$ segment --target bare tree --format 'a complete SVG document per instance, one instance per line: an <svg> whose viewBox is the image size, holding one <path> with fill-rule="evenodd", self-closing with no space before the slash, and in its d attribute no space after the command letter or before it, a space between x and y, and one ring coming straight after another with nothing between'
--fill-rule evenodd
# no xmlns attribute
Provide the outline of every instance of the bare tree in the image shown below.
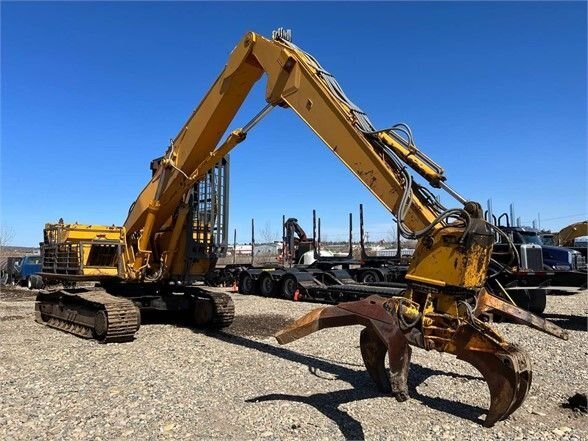
<svg viewBox="0 0 588 441"><path fill-rule="evenodd" d="M396 228L394 228L388 230L385 235L385 241L389 243L395 243L397 240L397 233Z"/></svg>
<svg viewBox="0 0 588 441"><path fill-rule="evenodd" d="M14 238L14 232L13 228L4 225L0 225L0 256L3 256L5 253L5 247L11 243Z"/></svg>
<svg viewBox="0 0 588 441"><path fill-rule="evenodd" d="M271 222L267 221L269 222L266 222L265 227L261 230L260 234L263 241L263 243L273 243L273 242L278 240L279 239L279 235L277 232L273 231L271 226Z"/></svg>

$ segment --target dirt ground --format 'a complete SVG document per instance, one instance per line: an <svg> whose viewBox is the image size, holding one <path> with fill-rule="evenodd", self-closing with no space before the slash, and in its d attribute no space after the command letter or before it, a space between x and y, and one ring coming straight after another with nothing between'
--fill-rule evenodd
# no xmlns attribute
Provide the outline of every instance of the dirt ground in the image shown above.
<svg viewBox="0 0 588 441"><path fill-rule="evenodd" d="M285 346L278 345L272 335L294 319L320 305L232 294L237 313L233 326L221 332L208 333L182 327L163 316L149 317L132 343L100 345L34 323L34 293L21 288L0 290L0 439L405 439L547 439L588 440L587 417L563 406L574 393L585 392L588 382L587 293L549 297L546 316L571 332L567 342L510 322L495 325L506 338L526 349L533 362L533 384L526 402L508 419L487 430L481 425L489 400L486 384L475 369L447 354L414 350L409 376L410 400L401 404L377 391L366 372L359 352L359 327L325 330Z"/></svg>

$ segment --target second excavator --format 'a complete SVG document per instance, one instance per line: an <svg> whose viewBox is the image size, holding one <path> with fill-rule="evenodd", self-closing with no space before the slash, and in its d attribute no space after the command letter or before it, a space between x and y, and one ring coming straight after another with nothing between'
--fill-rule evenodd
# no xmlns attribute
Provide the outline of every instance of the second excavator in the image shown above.
<svg viewBox="0 0 588 441"><path fill-rule="evenodd" d="M291 109L322 139L327 146L397 219L402 235L419 241L406 278L408 285L403 295L391 298L373 296L363 300L315 310L276 336L283 344L325 327L362 324L361 351L368 371L381 390L389 390L399 401L408 398L407 379L411 346L453 354L477 368L488 383L492 402L484 425L490 426L509 415L521 405L531 385L531 363L525 351L507 342L480 317L493 309L549 333L567 338L559 328L495 297L484 288L496 230L484 220L480 204L468 200L447 185L443 169L416 147L411 129L403 123L377 130L364 112L349 99L335 79L316 59L292 43L290 33L280 28L270 39L248 32L234 48L224 69L167 149L165 155L152 163L153 176L131 206L123 227L58 223L46 225L43 249L43 276L64 281L99 280L101 288L40 291L37 302L37 319L44 324L105 342L130 340L140 324L139 309L166 309L188 314L193 323L221 328L231 323L234 309L230 296L194 284L212 270L225 245L228 214L227 191L228 169L226 155L275 107ZM221 139L252 87L264 74L267 78L266 105L246 126L231 131L223 143ZM429 190L413 179L408 168L413 169L433 187L444 189L459 202L460 208L445 209ZM390 375L383 366L386 353L390 364Z"/></svg>

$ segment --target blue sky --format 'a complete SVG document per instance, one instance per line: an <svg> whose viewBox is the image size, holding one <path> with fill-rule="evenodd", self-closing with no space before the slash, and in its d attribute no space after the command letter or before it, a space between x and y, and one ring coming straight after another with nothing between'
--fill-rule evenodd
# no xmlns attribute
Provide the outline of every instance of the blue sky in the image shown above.
<svg viewBox="0 0 588 441"><path fill-rule="evenodd" d="M63 217L67 222L123 224L128 208L150 177L149 161L161 154L222 69L228 54L246 31L252 30L267 36L280 25L292 29L294 42L317 57L323 66L336 76L349 97L367 112L377 128L403 121L412 127L418 146L445 168L449 184L466 197L484 203L492 197L495 212L506 211L510 202L527 225L540 214L543 227L557 228L587 217L586 192L586 2L358 3L1 3L1 145L1 222L15 232L14 245L36 245L42 238L43 223ZM237 228L239 241L248 241L250 219L255 216L259 231L269 222L277 233L282 214L296 217L310 230L311 209L317 209L329 239L344 239L348 213L364 203L370 237L384 236L394 229L390 215L290 110L276 109L257 127L231 155L231 230ZM239 113L231 128L240 127L263 106L263 78ZM444 194L441 200L448 206L458 205Z"/></svg>

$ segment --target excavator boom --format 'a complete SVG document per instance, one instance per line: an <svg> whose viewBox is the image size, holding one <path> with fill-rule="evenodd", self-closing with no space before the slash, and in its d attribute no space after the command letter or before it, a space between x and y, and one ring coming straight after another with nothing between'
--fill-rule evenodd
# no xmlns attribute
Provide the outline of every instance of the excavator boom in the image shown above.
<svg viewBox="0 0 588 441"><path fill-rule="evenodd" d="M424 176L434 183L441 183L445 180L439 167L432 167L414 145L404 140L393 131L377 133L363 112L350 102L330 75L310 56L285 39L269 40L255 33L248 33L233 50L226 65L200 104L194 111L172 142L160 167L132 206L124 225L129 236L140 232L141 238L133 248L137 254L132 267L138 271L149 257L153 235L174 213L188 189L236 145L245 139L248 128L233 130L223 144L218 143L254 84L265 74L267 78L266 98L268 105L260 118L275 106L289 107L307 123L311 128L375 196L394 214L402 211L399 205L404 194L411 190L399 165L398 158L402 154ZM404 221L409 229L418 230L430 225L440 212L428 201L415 192L412 196Z"/></svg>

